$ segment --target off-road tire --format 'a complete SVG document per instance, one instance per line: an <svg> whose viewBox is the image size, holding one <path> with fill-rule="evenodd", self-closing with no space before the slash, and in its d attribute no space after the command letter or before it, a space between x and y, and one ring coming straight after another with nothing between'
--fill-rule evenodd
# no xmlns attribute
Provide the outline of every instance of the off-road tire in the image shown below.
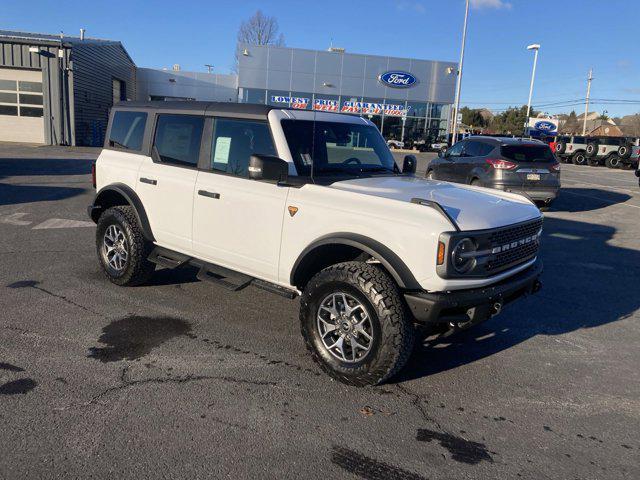
<svg viewBox="0 0 640 480"><path fill-rule="evenodd" d="M626 161L621 161L620 166L621 169L624 170L629 170L636 169L636 165L633 163Z"/></svg>
<svg viewBox="0 0 640 480"><path fill-rule="evenodd" d="M386 381L402 369L412 352L415 334L413 323L394 281L378 266L361 262L345 262L328 267L316 274L307 284L302 294L300 312L301 330L306 346L315 362L331 377L345 384L357 386L375 385ZM366 309L371 320L374 334L371 349L362 359L354 363L345 363L334 357L324 346L317 325L316 317L320 304L325 297L334 292L344 292L358 300Z"/></svg>
<svg viewBox="0 0 640 480"><path fill-rule="evenodd" d="M605 165L607 168L614 169L620 169L623 163L619 156L615 154L610 154L605 160Z"/></svg>
<svg viewBox="0 0 640 480"><path fill-rule="evenodd" d="M623 145L618 149L618 156L623 159L629 159L632 153L632 145L628 143L627 143Z"/></svg>
<svg viewBox="0 0 640 480"><path fill-rule="evenodd" d="M566 142L562 142L562 141L556 143L555 148L556 154L561 154L565 153L567 145Z"/></svg>
<svg viewBox="0 0 640 480"><path fill-rule="evenodd" d="M592 142L587 145L585 150L585 154L587 158L596 157L598 153L599 149L599 144L595 142Z"/></svg>
<svg viewBox="0 0 640 480"><path fill-rule="evenodd" d="M593 167L595 167L602 166L601 159L600 159L596 157L587 157L587 165Z"/></svg>
<svg viewBox="0 0 640 480"><path fill-rule="evenodd" d="M99 218L96 231L96 245L98 257L104 273L111 282L120 286L134 286L142 284L149 280L155 269L155 264L149 261L148 257L154 245L145 239L133 208L129 206L115 206L106 210ZM125 267L120 271L113 269L105 259L103 252L103 242L106 229L113 224L118 225L124 233L127 242L128 252L128 258Z"/></svg>
<svg viewBox="0 0 640 480"><path fill-rule="evenodd" d="M576 165L586 165L587 162L586 157L584 152L580 151L581 152L576 152L571 158L571 163L575 164Z"/></svg>

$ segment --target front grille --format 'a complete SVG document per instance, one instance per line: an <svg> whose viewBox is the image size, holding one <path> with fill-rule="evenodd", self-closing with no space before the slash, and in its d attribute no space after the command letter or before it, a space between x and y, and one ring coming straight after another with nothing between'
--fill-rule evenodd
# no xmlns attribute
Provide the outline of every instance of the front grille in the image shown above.
<svg viewBox="0 0 640 480"><path fill-rule="evenodd" d="M496 273L500 271L524 262L536 256L539 248L539 233L542 227L542 219L537 219L532 221L509 227L499 229L491 233L489 239L490 245L492 249L498 248L502 250L490 256L485 266L487 273ZM535 236L535 240L522 244L520 242ZM504 249L505 245L509 248Z"/></svg>

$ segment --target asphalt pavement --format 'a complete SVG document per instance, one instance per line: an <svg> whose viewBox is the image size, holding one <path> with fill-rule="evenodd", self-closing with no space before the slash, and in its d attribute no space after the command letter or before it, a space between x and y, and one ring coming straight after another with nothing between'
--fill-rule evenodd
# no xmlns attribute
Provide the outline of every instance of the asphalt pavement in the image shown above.
<svg viewBox="0 0 640 480"><path fill-rule="evenodd" d="M305 351L299 329L298 303L251 287L236 293L197 280L193 269L157 271L150 285L123 289L108 282L99 269L95 251L95 228L85 215L91 199L90 164L97 150L0 145L0 478L218 478L477 479L640 479L640 294L640 189L632 172L563 165L561 197L545 215L542 255L545 266L542 292L506 307L502 314L469 331L445 339L431 338L418 347L402 374L383 386L364 388L346 387L322 374ZM433 155L420 155L419 172Z"/></svg>

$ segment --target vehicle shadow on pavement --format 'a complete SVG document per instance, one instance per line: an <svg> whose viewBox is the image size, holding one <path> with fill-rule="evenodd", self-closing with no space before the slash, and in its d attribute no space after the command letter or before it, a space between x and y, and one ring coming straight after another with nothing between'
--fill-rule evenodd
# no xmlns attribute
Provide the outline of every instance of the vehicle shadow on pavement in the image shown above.
<svg viewBox="0 0 640 480"><path fill-rule="evenodd" d="M578 212L591 211L601 209L613 204L625 203L633 197L627 194L606 190L591 188L563 188L560 191L560 196L548 209L548 211L555 211Z"/></svg>
<svg viewBox="0 0 640 480"><path fill-rule="evenodd" d="M544 266L542 278L543 288L539 293L506 306L500 315L466 331L462 331L447 338L428 337L422 345L417 345L409 364L393 382L400 382L432 375L483 359L519 344L539 335L556 336L579 330L599 327L628 317L640 308L640 296L622 292L619 285L635 285L640 277L640 251L615 246L608 243L616 232L613 227L546 217L543 236L542 255Z"/></svg>
<svg viewBox="0 0 640 480"><path fill-rule="evenodd" d="M32 176L60 176L87 175L91 173L91 160L59 159L12 159L2 158L0 162L0 179L11 177ZM51 185L28 185L20 183L0 183L0 206L25 203L32 203L44 201L54 201L67 199L84 193L85 189L81 188L57 186Z"/></svg>
<svg viewBox="0 0 640 480"><path fill-rule="evenodd" d="M0 158L0 179L15 176L56 176L87 175L91 173L91 168L92 160L76 159L61 159L57 158L45 159L22 159Z"/></svg>

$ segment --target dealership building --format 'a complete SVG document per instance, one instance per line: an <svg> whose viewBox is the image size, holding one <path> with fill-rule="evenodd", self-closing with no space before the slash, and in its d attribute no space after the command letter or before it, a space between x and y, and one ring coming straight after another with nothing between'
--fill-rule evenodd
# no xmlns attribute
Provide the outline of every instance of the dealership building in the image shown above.
<svg viewBox="0 0 640 480"><path fill-rule="evenodd" d="M366 117L376 124L385 137L405 140L423 137L437 138L447 134L451 106L454 98L457 63L349 53L342 49L314 50L241 44L237 48L237 74L229 75L200 72L183 72L176 64L172 70L137 68L121 42L79 37L0 31L0 141L99 146L103 143L109 108L116 103L128 100L191 100L256 103L300 109L335 112Z"/></svg>

